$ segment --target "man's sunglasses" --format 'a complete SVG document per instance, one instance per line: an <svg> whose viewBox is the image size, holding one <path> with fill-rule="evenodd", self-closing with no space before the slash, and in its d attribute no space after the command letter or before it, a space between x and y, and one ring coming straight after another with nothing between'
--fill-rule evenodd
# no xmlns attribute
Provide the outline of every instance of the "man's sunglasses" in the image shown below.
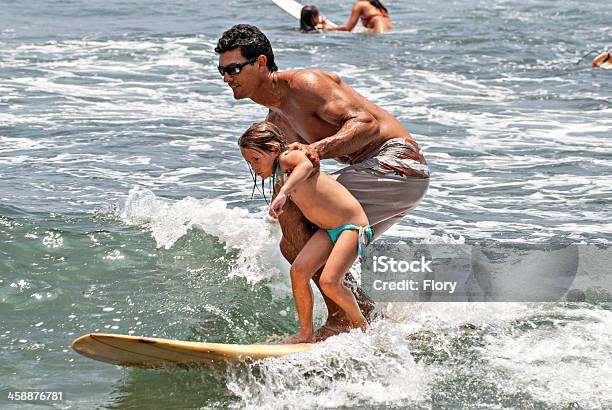
<svg viewBox="0 0 612 410"><path fill-rule="evenodd" d="M240 73L242 68L248 64L253 63L259 57L255 57L243 63L233 63L226 66L227 67L218 66L219 71L222 76L226 73L232 76L236 75Z"/></svg>

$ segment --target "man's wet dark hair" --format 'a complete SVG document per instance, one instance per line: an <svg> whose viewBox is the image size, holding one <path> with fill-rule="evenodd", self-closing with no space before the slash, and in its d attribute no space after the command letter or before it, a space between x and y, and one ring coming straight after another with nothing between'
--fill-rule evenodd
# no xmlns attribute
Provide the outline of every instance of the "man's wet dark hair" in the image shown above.
<svg viewBox="0 0 612 410"><path fill-rule="evenodd" d="M238 48L243 57L249 60L256 58L261 55L267 56L267 66L269 70L273 72L279 70L275 63L272 47L267 37L255 26L244 24L238 24L223 33L215 48L215 52L220 54L229 51L233 50Z"/></svg>
<svg viewBox="0 0 612 410"><path fill-rule="evenodd" d="M300 30L303 32L308 32L317 31L316 24L316 20L319 16L319 11L316 6L312 5L306 5L301 9L300 24Z"/></svg>

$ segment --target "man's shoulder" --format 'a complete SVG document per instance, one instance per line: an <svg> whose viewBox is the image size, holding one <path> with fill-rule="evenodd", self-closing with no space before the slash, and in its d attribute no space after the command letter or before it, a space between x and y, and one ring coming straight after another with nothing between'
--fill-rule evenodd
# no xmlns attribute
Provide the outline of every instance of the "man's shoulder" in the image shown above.
<svg viewBox="0 0 612 410"><path fill-rule="evenodd" d="M306 87L310 89L315 86L323 82L331 81L338 84L342 81L337 74L318 69L297 69L295 70L286 71L281 74L284 81L286 81L290 88L294 89Z"/></svg>

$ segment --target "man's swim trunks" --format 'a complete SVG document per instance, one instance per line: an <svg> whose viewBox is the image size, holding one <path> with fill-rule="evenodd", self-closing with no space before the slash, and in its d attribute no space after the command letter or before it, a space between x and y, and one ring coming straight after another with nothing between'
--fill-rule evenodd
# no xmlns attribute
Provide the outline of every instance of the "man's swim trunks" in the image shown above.
<svg viewBox="0 0 612 410"><path fill-rule="evenodd" d="M395 138L386 141L361 161L335 172L330 175L348 189L362 205L374 232L374 237L377 237L408 214L422 199L427 191L429 184L429 170L421 152L403 138Z"/></svg>

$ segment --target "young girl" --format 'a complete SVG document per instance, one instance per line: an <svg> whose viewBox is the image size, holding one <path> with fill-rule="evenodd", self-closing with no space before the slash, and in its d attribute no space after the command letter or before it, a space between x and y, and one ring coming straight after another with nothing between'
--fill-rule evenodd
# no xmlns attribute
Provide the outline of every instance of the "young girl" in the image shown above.
<svg viewBox="0 0 612 410"><path fill-rule="evenodd" d="M299 333L287 339L282 343L298 343L313 342L313 296L309 281L318 270L324 266L319 282L322 292L339 306L349 317L354 328L366 329L367 322L360 310L353 294L343 283L345 274L358 256L362 259L365 255L365 246L372 240L372 232L366 214L359 203L344 186L314 167L305 154L299 150L286 151L285 141L275 125L266 121L252 125L238 140L242 155L256 174L264 180L272 176L276 195L270 206L269 214L275 218L282 213L284 204L289 199L296 204L307 219L320 228L308 241L291 266L292 288L300 326Z"/></svg>

